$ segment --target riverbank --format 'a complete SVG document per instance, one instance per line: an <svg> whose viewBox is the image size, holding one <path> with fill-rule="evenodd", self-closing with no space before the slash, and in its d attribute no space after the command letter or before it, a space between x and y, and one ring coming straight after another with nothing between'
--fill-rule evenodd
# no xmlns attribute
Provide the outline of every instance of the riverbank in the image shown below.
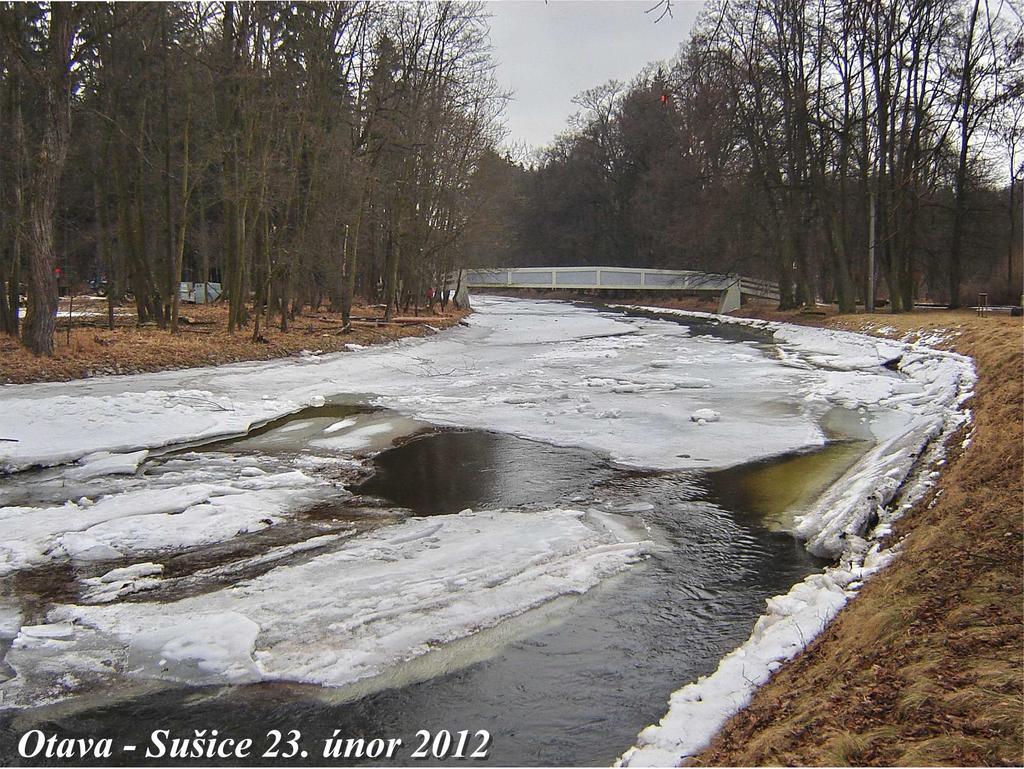
<svg viewBox="0 0 1024 769"><path fill-rule="evenodd" d="M945 468L935 487L893 528L902 552L889 568L874 577L818 638L760 689L749 706L730 720L705 752L694 761L697 765L1019 765L1024 759L1022 660L1022 504L1022 352L1020 319L941 311L903 315L814 316L749 312L743 314L790 322L845 329L891 338L919 340L975 358L979 380L970 406L975 414L966 449L954 437Z"/></svg>
<svg viewBox="0 0 1024 769"><path fill-rule="evenodd" d="M107 306L102 298L78 298L71 308L63 299L58 317L54 356L47 358L36 357L23 348L17 340L0 334L0 384L64 381L113 374L134 374L247 361L259 361L292 356L306 351L320 353L347 351L350 345L366 346L391 342L401 338L424 336L455 325L469 312L450 307L445 311L423 311L422 315L384 324L380 306L354 306L352 316L356 320L348 331L342 332L341 314L323 310L297 316L283 333L278 325L262 328L259 341L253 341L252 326L231 333L227 331L227 306L223 304L183 306L184 321L175 336L155 326L136 326L134 312L122 307L116 311L114 329L107 328Z"/></svg>

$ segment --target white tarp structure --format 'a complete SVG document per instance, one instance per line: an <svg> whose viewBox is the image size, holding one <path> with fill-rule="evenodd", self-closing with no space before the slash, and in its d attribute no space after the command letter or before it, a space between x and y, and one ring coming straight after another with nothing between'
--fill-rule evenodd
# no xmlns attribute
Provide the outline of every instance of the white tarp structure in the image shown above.
<svg viewBox="0 0 1024 769"><path fill-rule="evenodd" d="M182 301L195 304L205 304L215 302L222 294L222 285L218 282L181 282L179 286L179 296Z"/></svg>

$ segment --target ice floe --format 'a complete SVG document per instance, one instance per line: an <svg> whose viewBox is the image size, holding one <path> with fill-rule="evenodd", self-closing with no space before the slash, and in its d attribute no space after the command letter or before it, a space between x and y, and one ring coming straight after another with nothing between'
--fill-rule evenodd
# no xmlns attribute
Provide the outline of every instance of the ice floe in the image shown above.
<svg viewBox="0 0 1024 769"><path fill-rule="evenodd" d="M125 602L103 605L62 605L51 608L45 625L21 629L6 660L19 675L7 685L7 704L68 695L67 688L48 695L53 667L64 664L79 686L115 675L201 684L283 680L339 686L380 674L384 670L566 594L581 593L642 557L650 544L613 516L559 509L533 513L484 511L416 519L346 540L335 549L297 565L282 566L243 583L170 602ZM126 575L153 576L153 565L142 564L99 578L114 586Z"/></svg>
<svg viewBox="0 0 1024 769"><path fill-rule="evenodd" d="M0 471L75 462L99 451L123 454L241 434L255 426L347 394L349 398L370 397L372 403L427 422L500 431L560 445L580 445L607 454L619 462L641 468L723 467L823 443L817 403L809 402L800 413L780 414L775 408L817 375L783 364L755 342L732 342L691 335L685 326L634 319L560 303L485 298L467 324L434 337L404 340L390 345L318 357L315 365L302 358L59 383L0 387L0 435L13 440L0 443ZM322 434L323 440L338 439L324 450L349 451L357 425ZM711 427L690 422L691 413L704 407L730 416ZM680 447L700 440L703 464L680 456Z"/></svg>
<svg viewBox="0 0 1024 769"><path fill-rule="evenodd" d="M187 483L161 488L136 488L102 497L97 500L83 499L52 507L12 506L0 508L0 576L64 557L81 561L104 560L150 551L172 550L223 541L246 531L255 531L272 523L275 516L282 515L315 496L315 490L324 483L295 469L287 472L226 480L216 483Z"/></svg>

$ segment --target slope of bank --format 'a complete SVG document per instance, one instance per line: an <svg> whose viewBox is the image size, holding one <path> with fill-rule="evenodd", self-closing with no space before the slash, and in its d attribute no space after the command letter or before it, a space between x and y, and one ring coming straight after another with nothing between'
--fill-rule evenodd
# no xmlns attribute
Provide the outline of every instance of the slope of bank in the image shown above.
<svg viewBox="0 0 1024 769"><path fill-rule="evenodd" d="M815 641L764 685L747 708L731 719L696 763L700 765L943 765L1020 765L1024 759L1022 688L1022 503L1022 325L1017 319L940 312L897 316L851 316L816 319L812 323L899 338L921 339L975 358L979 377L972 403L975 419L966 441L953 440L945 471L928 495L895 526L893 536L901 539L901 554L889 568L873 578ZM802 317L776 317L772 319L802 322Z"/></svg>

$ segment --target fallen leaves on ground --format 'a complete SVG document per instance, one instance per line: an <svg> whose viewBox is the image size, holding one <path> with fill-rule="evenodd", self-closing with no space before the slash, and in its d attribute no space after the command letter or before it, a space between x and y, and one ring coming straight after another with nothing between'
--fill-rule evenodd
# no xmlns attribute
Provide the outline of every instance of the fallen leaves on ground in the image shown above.
<svg viewBox="0 0 1024 769"><path fill-rule="evenodd" d="M261 328L259 341L253 341L253 325L228 333L226 304L182 306L183 320L176 335L152 325L137 327L134 312L127 308L119 308L114 329L108 329L106 304L101 300L75 300L73 313L89 313L68 318L68 303L62 303L57 322L53 357L34 357L14 338L0 335L0 383L24 383L68 380L108 374L130 374L252 360L268 360L297 354L305 350L327 353L345 351L350 344L367 345L390 342L406 336L423 336L453 325L468 313L449 307L446 313L425 312L418 318L403 317L403 323L382 324L379 306L354 306L351 316L362 319L344 332L340 314L326 311L309 312L290 321L286 333L280 330L277 316L273 326Z"/></svg>

